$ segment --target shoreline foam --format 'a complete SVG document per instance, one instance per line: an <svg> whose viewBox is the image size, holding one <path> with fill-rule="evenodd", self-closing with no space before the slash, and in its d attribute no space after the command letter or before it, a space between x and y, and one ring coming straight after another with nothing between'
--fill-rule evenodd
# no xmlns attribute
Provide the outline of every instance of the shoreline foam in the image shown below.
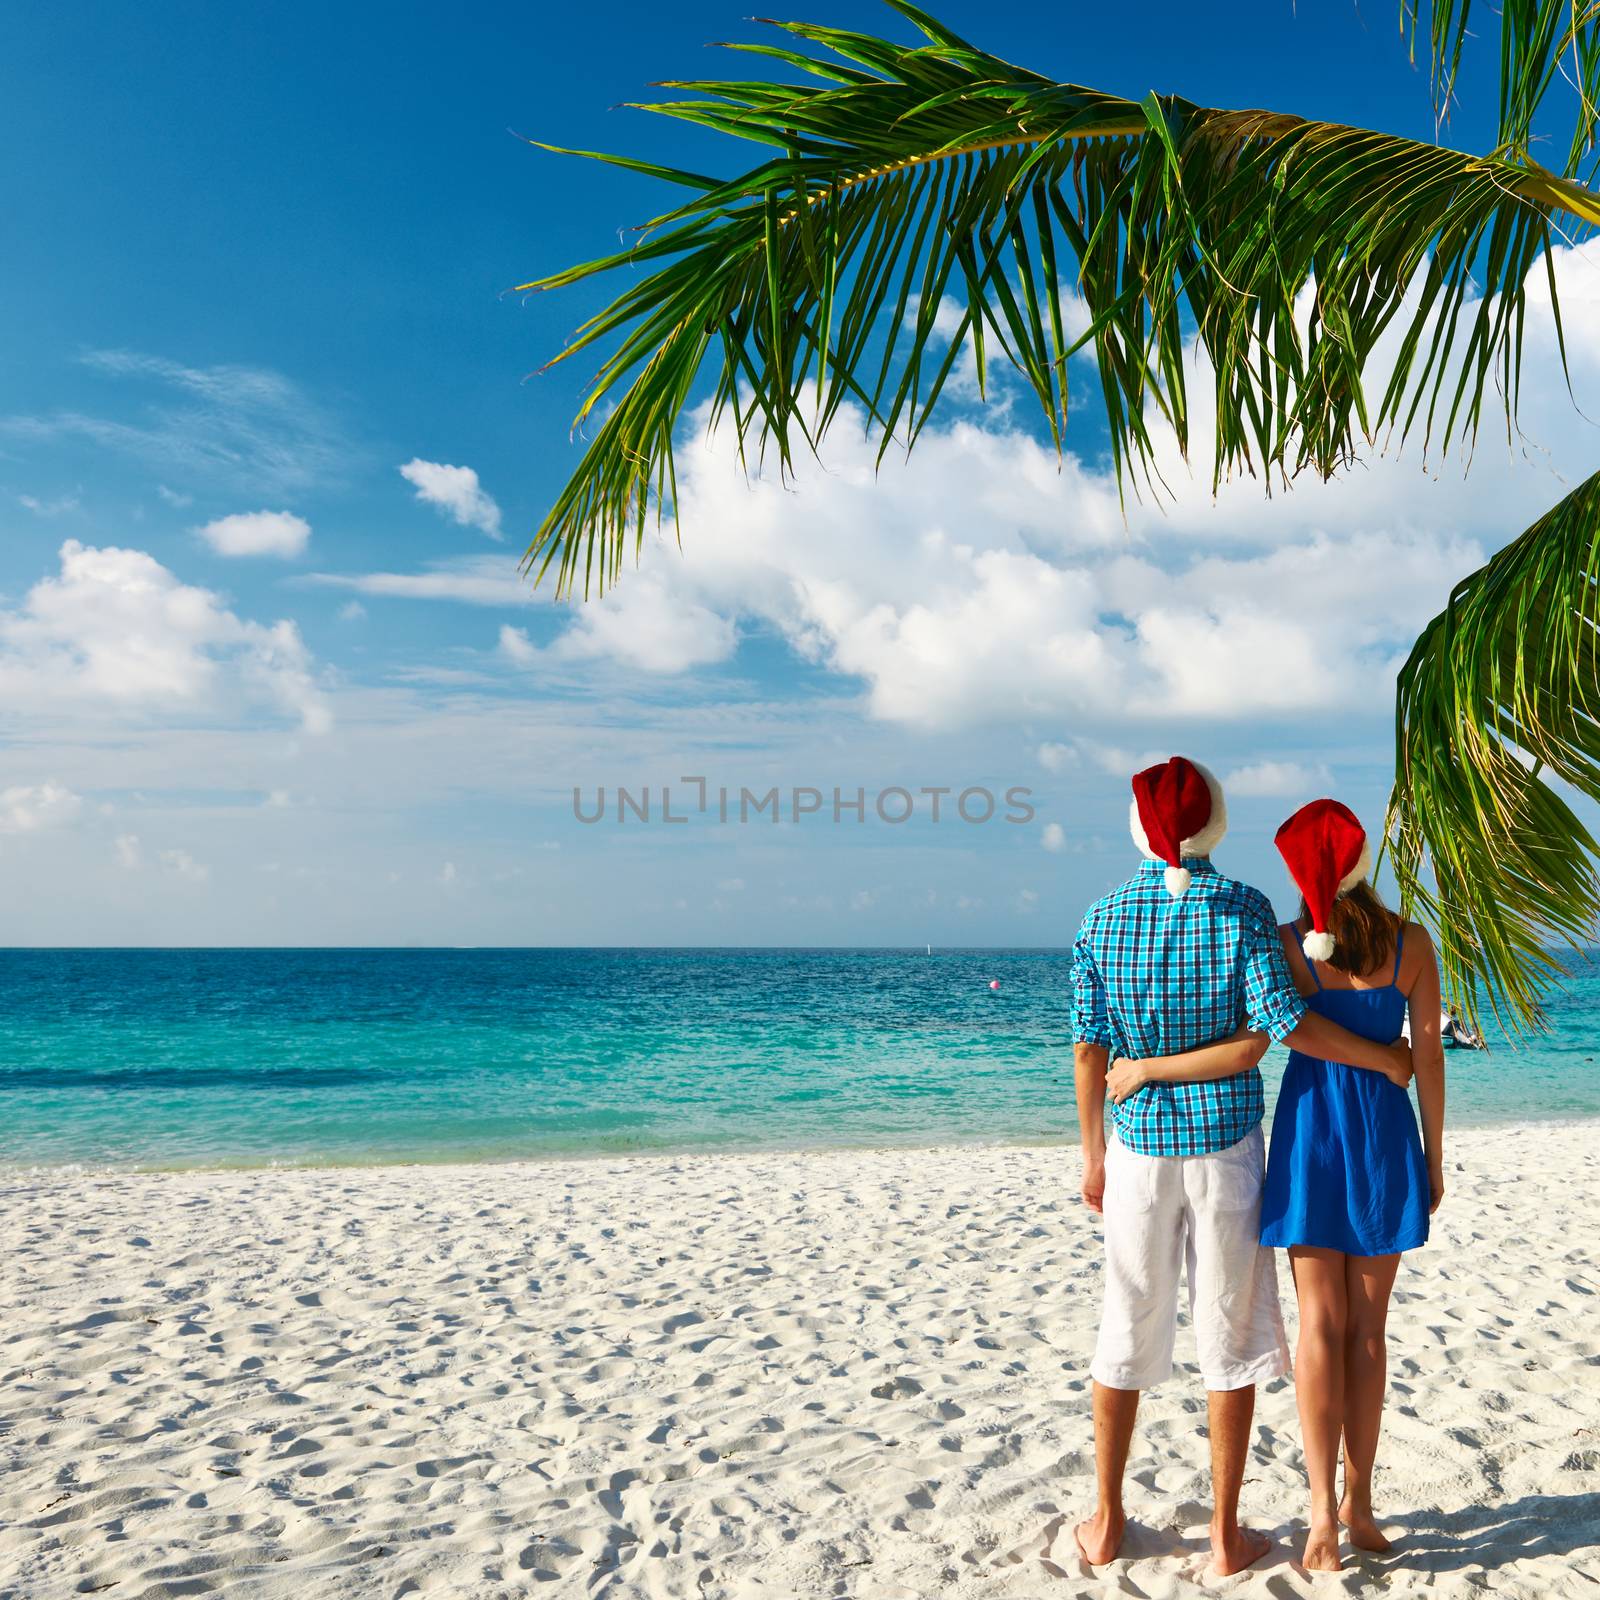
<svg viewBox="0 0 1600 1600"><path fill-rule="evenodd" d="M463 1169L585 1166L590 1164L863 1155L927 1155L1034 1150L1045 1156L1078 1150L1076 1127L1058 1135L1035 1134L967 1140L862 1141L825 1144L812 1142L667 1146L641 1149L531 1149L521 1153L443 1154L431 1157L422 1150L359 1161L342 1154L326 1156L197 1160L169 1164L139 1161L8 1161L0 1156L0 1187L68 1178L189 1176L267 1173L364 1173L394 1170L434 1171ZM1560 1130L1586 1126L1600 1127L1600 1111L1573 1115L1471 1120L1453 1123L1454 1133L1488 1137L1498 1132ZM1270 1136L1272 1098L1263 1127Z"/></svg>

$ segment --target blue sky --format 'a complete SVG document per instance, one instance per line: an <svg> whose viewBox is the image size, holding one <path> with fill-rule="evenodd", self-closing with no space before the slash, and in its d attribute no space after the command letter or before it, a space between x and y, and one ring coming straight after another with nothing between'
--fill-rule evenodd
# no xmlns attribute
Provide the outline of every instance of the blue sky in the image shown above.
<svg viewBox="0 0 1600 1600"><path fill-rule="evenodd" d="M733 7L699 4L591 9L161 5L16 8L0 73L7 162L0 414L0 937L7 943L1063 943L1085 901L1127 872L1126 771L1136 760L1182 748L1234 779L1234 833L1219 858L1287 902L1270 831L1297 802L1333 791L1376 824L1389 775L1388 685L1410 638L1459 577L1551 503L1594 452L1535 331L1525 449L1485 444L1471 476L1387 460L1267 503L1244 484L1213 503L1201 482L1122 526L1092 410L1078 410L1061 473L1004 387L988 407L960 398L914 459L873 482L851 430L791 489L738 479L723 442L686 428L684 553L658 546L606 606L579 613L519 584L516 557L577 458L567 430L587 366L534 376L605 290L518 297L507 286L603 251L662 198L647 182L533 150L514 135L638 152L701 169L727 159L709 139L618 108L654 79L715 71L705 41L761 36ZM1107 90L1284 109L1429 137L1426 80L1408 64L1388 11L1285 4L1231 6L1225 30L1174 4L1142 7L1137 38L1100 8L944 6L952 24L1003 56ZM676 786L686 774L751 790L1029 787L1029 824L905 823L579 824L571 789ZM1600 257L1562 258L1569 330L1600 323ZM1486 145L1490 106L1471 76L1451 139ZM885 7L834 3L796 14L893 31ZM1576 342L1581 397L1596 344Z"/></svg>

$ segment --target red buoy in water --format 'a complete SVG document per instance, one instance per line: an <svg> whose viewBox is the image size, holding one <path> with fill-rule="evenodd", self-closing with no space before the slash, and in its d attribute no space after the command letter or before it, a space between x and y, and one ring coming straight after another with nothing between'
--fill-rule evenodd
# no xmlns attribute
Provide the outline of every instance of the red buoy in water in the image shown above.
<svg viewBox="0 0 1600 1600"><path fill-rule="evenodd" d="M999 991L1001 986L998 979L994 979L990 981L989 987L991 991Z"/></svg>

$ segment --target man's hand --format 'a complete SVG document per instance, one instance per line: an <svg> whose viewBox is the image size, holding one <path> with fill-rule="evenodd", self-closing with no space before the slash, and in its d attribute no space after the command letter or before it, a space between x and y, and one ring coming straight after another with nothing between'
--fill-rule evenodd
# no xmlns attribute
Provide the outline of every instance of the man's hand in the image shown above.
<svg viewBox="0 0 1600 1600"><path fill-rule="evenodd" d="M1403 1037L1394 1041L1388 1048L1392 1064L1386 1069L1384 1075L1403 1090L1408 1088L1414 1073L1410 1041Z"/></svg>
<svg viewBox="0 0 1600 1600"><path fill-rule="evenodd" d="M1106 1075L1106 1092L1113 1103L1121 1103L1144 1086L1148 1080L1141 1062L1124 1058L1117 1058Z"/></svg>
<svg viewBox="0 0 1600 1600"><path fill-rule="evenodd" d="M1105 1179L1104 1156L1092 1157L1085 1154L1081 1193L1084 1202L1097 1214L1103 1214Z"/></svg>
<svg viewBox="0 0 1600 1600"><path fill-rule="evenodd" d="M1445 1180L1441 1166L1430 1165L1429 1172L1430 1204L1430 1215L1438 1211L1445 1194Z"/></svg>

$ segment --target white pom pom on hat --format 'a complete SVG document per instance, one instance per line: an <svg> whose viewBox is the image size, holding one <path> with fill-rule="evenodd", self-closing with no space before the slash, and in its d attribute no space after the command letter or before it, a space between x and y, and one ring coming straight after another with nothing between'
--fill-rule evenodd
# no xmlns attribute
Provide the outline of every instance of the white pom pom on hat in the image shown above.
<svg viewBox="0 0 1600 1600"><path fill-rule="evenodd" d="M1328 928L1334 901L1364 879L1371 870L1372 856L1365 830L1350 809L1329 797L1312 801L1294 813L1279 828L1274 840L1305 902L1312 926L1302 941L1308 960L1329 961L1335 952L1335 941Z"/></svg>
<svg viewBox="0 0 1600 1600"><path fill-rule="evenodd" d="M1184 856L1209 856L1225 835L1227 827L1226 803L1220 783L1205 767L1182 756L1174 756L1133 776L1133 799L1130 809L1130 831L1136 845L1149 860L1165 862L1164 885L1175 899L1189 889L1193 875L1182 863Z"/></svg>

